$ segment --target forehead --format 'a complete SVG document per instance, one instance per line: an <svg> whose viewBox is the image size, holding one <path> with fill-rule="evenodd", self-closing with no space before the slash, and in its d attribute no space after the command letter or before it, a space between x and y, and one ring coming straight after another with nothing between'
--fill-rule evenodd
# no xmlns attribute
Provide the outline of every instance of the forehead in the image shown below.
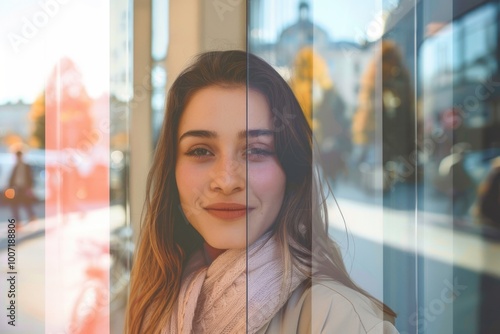
<svg viewBox="0 0 500 334"><path fill-rule="evenodd" d="M228 128L241 130L247 127L251 129L256 128L260 128L271 129L272 124L271 119L271 112L265 96L261 93L252 89L247 90L245 86L228 87L214 86L209 86L198 91L190 98L181 116L179 127L179 134L185 131L193 129L207 129Z"/></svg>

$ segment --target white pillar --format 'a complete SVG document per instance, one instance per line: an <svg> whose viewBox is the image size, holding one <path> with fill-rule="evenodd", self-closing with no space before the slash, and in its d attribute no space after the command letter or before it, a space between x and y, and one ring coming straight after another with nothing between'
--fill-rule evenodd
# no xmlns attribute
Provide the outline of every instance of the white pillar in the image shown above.
<svg viewBox="0 0 500 334"><path fill-rule="evenodd" d="M151 96L151 17L151 0L134 0L133 11L133 88L134 96L131 103L130 116L130 193L130 206L131 224L134 230L134 242L137 242L142 210L145 198L146 191L145 187L148 172L150 167L152 155Z"/></svg>

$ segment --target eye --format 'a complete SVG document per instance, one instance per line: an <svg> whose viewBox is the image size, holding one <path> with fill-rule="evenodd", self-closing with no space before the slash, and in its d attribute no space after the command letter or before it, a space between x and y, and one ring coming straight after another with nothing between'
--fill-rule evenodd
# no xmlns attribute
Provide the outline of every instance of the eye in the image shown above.
<svg viewBox="0 0 500 334"><path fill-rule="evenodd" d="M190 150L187 152L186 153L187 156L193 156L191 157L201 158L211 156L214 154L207 149L203 148L195 148L191 150Z"/></svg>
<svg viewBox="0 0 500 334"><path fill-rule="evenodd" d="M274 152L268 149L253 147L255 148L248 148L246 151L246 155L249 160L260 160L267 157L275 155L274 154Z"/></svg>

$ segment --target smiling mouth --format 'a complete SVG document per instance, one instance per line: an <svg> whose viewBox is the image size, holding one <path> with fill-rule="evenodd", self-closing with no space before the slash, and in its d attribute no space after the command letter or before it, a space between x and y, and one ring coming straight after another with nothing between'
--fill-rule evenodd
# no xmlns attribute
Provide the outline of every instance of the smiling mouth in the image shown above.
<svg viewBox="0 0 500 334"><path fill-rule="evenodd" d="M216 203L203 208L211 215L221 219L227 220L231 220L241 218L246 216L247 212L252 210L254 208L248 208L244 205L232 203Z"/></svg>

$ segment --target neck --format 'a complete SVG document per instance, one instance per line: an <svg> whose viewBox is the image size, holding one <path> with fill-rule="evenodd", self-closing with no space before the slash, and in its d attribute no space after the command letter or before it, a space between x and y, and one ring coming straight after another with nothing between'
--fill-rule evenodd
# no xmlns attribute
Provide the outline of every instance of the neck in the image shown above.
<svg viewBox="0 0 500 334"><path fill-rule="evenodd" d="M219 255L226 251L225 249L218 249L211 246L206 242L205 241L203 245L205 253L210 263L214 261Z"/></svg>

